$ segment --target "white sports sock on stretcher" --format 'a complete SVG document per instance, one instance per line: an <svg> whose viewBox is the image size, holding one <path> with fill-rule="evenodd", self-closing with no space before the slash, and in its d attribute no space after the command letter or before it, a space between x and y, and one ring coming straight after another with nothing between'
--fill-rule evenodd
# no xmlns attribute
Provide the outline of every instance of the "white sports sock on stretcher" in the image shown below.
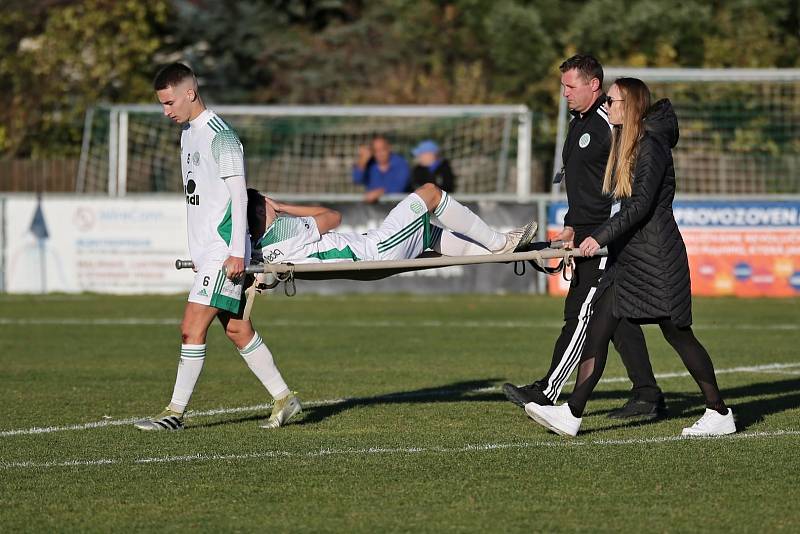
<svg viewBox="0 0 800 534"><path fill-rule="evenodd" d="M187 344L181 344L181 354L173 393L169 408L174 411L183 413L188 404L203 367L206 350L206 344L197 345Z"/></svg>
<svg viewBox="0 0 800 534"><path fill-rule="evenodd" d="M467 208L443 191L441 201L433 213L436 218L445 226L454 232L462 234L482 245L491 251L501 250L506 244L506 238L505 234L498 232L490 227L481 219Z"/></svg>
<svg viewBox="0 0 800 534"><path fill-rule="evenodd" d="M274 362L273 356L258 333L256 332L251 340L246 346L239 350L241 355L252 371L274 399L278 400L284 397L290 393L289 389Z"/></svg>
<svg viewBox="0 0 800 534"><path fill-rule="evenodd" d="M434 245L434 250L445 256L461 256L484 255L489 254L492 252L477 244L460 237L449 231L442 231L440 239Z"/></svg>

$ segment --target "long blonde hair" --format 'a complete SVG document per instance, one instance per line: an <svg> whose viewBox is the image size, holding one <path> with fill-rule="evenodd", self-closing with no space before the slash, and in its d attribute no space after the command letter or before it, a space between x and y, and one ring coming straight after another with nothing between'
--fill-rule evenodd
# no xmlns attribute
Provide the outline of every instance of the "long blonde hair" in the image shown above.
<svg viewBox="0 0 800 534"><path fill-rule="evenodd" d="M615 125L612 135L611 149L604 176L603 185L603 193L612 194L614 198L618 199L631 196L632 192L633 170L638 150L638 144L644 132L643 119L650 105L650 91L646 84L639 79L623 77L616 79L613 85L617 86L624 101L616 105L623 105L623 127Z"/></svg>

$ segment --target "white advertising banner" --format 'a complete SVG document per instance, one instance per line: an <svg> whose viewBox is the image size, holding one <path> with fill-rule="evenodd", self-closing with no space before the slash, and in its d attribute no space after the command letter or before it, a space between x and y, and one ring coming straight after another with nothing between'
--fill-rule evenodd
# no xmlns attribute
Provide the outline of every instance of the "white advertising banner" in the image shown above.
<svg viewBox="0 0 800 534"><path fill-rule="evenodd" d="M175 259L188 257L185 204L182 197L112 199L97 197L45 197L40 203L33 197L7 197L5 203L5 291L12 293L67 292L138 293L171 293L188 291L192 279L190 271L177 271L174 266Z"/></svg>
<svg viewBox="0 0 800 534"><path fill-rule="evenodd" d="M34 196L5 196L3 278L5 282L4 291L11 293L91 292L124 294L187 293L193 279L191 270L175 270L174 259L188 257L185 198L179 196L118 198L45 195L40 206ZM522 273L523 265L503 265L457 266L426 271L411 272L372 282L341 280L310 281L302 284L302 292L321 294L390 292L437 293L535 293L540 275L529 267ZM526 223L536 211L531 204L484 202L469 204L488 224L503 231ZM341 211L345 222L338 230L362 232L379 225L394 204L388 203L369 205L359 202L332 204L333 208ZM274 291L283 293L282 285Z"/></svg>

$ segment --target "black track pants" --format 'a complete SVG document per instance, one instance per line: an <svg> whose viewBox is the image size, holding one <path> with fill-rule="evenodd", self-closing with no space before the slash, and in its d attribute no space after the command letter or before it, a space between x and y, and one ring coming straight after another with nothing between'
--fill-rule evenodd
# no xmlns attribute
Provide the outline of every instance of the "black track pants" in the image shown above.
<svg viewBox="0 0 800 534"><path fill-rule="evenodd" d="M565 303L564 317L565 323L555 344L550 368L545 376L537 381L546 396L555 402L569 377L578 365L586 337L586 329L592 314L591 301L595 295L598 281L605 268L606 258L576 258L576 267ZM625 320L620 322L612 337L614 345L620 355L629 377L633 384L633 393L636 398L655 403L662 394L653 374L643 333L640 326Z"/></svg>

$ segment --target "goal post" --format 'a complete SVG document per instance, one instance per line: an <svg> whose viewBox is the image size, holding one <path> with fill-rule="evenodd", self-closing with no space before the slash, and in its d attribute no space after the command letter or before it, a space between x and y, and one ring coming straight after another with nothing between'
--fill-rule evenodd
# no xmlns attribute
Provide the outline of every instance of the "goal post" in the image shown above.
<svg viewBox="0 0 800 534"><path fill-rule="evenodd" d="M342 198L360 196L361 189L352 183L351 172L359 147L376 135L384 135L389 139L395 152L405 157L412 165L411 149L423 139L433 139L440 147L441 155L450 161L456 175L456 190L459 195L529 198L531 190L532 113L523 105L445 106L260 106L223 105L209 107L222 116L239 135L244 144L249 184L262 190L295 197ZM77 191L122 196L130 192L179 192L181 187L179 158L177 154L180 128L164 117L159 105L113 105L93 108L87 115L77 185Z"/></svg>
<svg viewBox="0 0 800 534"><path fill-rule="evenodd" d="M611 67L604 69L604 87L610 86L616 78L624 76L642 79L650 87L654 101L661 98L670 98L678 116L680 129L680 139L673 153L680 195L775 195L800 193L800 69L650 68ZM561 167L561 154L569 117L563 97L559 113L554 162L554 173ZM552 189L555 196L561 192L557 183Z"/></svg>

